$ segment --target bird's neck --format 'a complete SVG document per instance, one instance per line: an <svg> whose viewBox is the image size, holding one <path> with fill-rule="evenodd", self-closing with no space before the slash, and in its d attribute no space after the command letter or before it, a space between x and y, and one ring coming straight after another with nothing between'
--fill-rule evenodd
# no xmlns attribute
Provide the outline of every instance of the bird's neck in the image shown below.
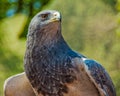
<svg viewBox="0 0 120 96"><path fill-rule="evenodd" d="M26 60L30 59L35 61L36 62L40 60L46 59L45 60L46 62L48 58L49 60L47 61L50 61L50 59L54 60L53 59L61 58L61 59L66 56L67 56L68 52L72 51L71 50L67 44L62 36L60 30L61 32L61 25L57 26L56 27L56 23L54 27L58 29L54 29L53 31L52 27L50 30L44 30L48 28L44 28L37 31L39 32L35 32L37 33L32 35L33 36L28 36L27 45L26 53L25 57L28 59ZM48 31L50 33L44 33L44 31ZM43 32L40 32L41 31Z"/></svg>
<svg viewBox="0 0 120 96"><path fill-rule="evenodd" d="M38 55L42 57L45 56L45 57L49 55L49 56L53 56L64 55L68 53L68 51L70 51L71 50L67 44L62 37L60 38L58 39L60 40L53 41L55 40L51 41L53 40L46 42L48 43L45 43L41 45L39 45L33 46L32 53L33 54L38 56Z"/></svg>
<svg viewBox="0 0 120 96"><path fill-rule="evenodd" d="M53 48L54 50L51 51L54 51L56 49L57 50L64 48L64 50L70 50L69 46L67 45L61 33L61 22L52 22L54 23L50 23L44 26L41 27L43 28L39 28L39 25L38 27L35 31L33 35L32 33L33 36L28 36L27 44L29 48L30 47L29 49L38 48L39 50L42 49L43 51L43 48L47 48L46 51L49 50L51 50Z"/></svg>

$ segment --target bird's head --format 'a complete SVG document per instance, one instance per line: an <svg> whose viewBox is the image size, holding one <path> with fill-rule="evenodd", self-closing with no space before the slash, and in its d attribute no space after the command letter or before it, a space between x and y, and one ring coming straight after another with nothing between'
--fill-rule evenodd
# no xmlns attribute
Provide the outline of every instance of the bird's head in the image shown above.
<svg viewBox="0 0 120 96"><path fill-rule="evenodd" d="M45 10L38 13L38 14L34 16L34 17L31 21L30 26L29 24L29 29L36 30L40 30L38 29L43 28L48 26L50 27L45 29L49 29L50 32L50 29L55 29L53 28L57 27L57 24L58 26L61 22L61 16L59 12L54 10Z"/></svg>
<svg viewBox="0 0 120 96"><path fill-rule="evenodd" d="M49 40L52 36L52 38L56 36L55 35L58 33L62 33L60 32L61 30L61 16L59 12L54 10L45 10L38 13L38 14L34 16L34 17L31 21L30 25L29 26L28 33L28 37L33 35L37 35L35 37L37 36L38 37L35 39L39 39L39 42L42 38L42 41L46 39Z"/></svg>
<svg viewBox="0 0 120 96"><path fill-rule="evenodd" d="M36 17L38 21L41 26L43 25L43 26L52 22L60 22L61 20L61 16L59 12L54 10L47 10L43 11L39 13L35 16L35 19L32 20L35 20L36 23L36 19Z"/></svg>

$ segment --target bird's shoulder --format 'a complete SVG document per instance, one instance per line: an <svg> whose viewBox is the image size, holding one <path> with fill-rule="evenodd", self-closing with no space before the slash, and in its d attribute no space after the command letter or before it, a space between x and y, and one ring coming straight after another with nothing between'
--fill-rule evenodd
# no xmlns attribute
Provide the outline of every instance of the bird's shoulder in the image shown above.
<svg viewBox="0 0 120 96"><path fill-rule="evenodd" d="M94 60L81 56L81 58L74 59L77 63L78 66L82 65L80 66L82 67L77 67L81 70L83 67L85 71L86 72L90 79L95 85L98 89L100 93L101 92L105 94L107 95L105 96L116 96L115 89L111 79L107 72L101 64Z"/></svg>

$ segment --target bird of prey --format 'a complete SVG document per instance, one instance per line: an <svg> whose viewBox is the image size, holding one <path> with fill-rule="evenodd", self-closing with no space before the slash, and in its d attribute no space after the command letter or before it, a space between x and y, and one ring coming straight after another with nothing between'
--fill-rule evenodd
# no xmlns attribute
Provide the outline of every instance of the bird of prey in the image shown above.
<svg viewBox="0 0 120 96"><path fill-rule="evenodd" d="M116 92L115 91L114 86L110 77L106 71L99 63L94 60L88 58L72 50L65 41L61 33L61 15L58 11L52 10L45 10L39 13L32 19L28 29L27 42L26 51L24 59L24 65L26 74L37 96L116 96Z"/></svg>

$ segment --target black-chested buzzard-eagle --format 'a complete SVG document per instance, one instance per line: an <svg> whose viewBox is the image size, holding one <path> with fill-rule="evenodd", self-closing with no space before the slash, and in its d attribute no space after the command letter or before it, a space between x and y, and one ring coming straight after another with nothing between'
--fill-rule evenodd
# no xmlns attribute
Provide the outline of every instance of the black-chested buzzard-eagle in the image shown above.
<svg viewBox="0 0 120 96"><path fill-rule="evenodd" d="M89 59L82 55L73 51L68 45L65 41L61 33L61 16L59 12L54 10L46 10L37 14L32 20L29 26L27 40L27 46L24 61L25 71L28 78L37 96L116 96L116 93L112 82L110 77L106 71L100 64L93 60Z"/></svg>

